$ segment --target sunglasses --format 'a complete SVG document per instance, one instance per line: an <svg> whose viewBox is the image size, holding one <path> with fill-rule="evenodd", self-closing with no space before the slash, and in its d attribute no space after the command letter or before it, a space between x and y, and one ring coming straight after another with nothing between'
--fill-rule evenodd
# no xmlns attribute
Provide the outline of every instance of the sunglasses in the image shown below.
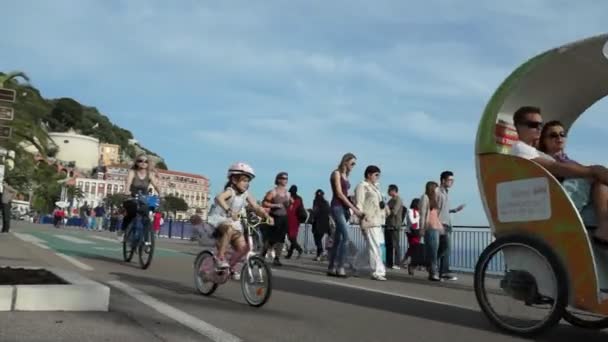
<svg viewBox="0 0 608 342"><path fill-rule="evenodd" d="M533 129L541 129L543 126L543 122L535 121L527 121L522 124L528 128Z"/></svg>
<svg viewBox="0 0 608 342"><path fill-rule="evenodd" d="M288 180L288 177L281 177L278 179L283 180Z"/></svg>
<svg viewBox="0 0 608 342"><path fill-rule="evenodd" d="M137 160L137 163L148 163L148 160L144 160L140 159L141 160Z"/></svg>
<svg viewBox="0 0 608 342"><path fill-rule="evenodd" d="M567 137L567 133L563 131L559 132L551 132L548 136L551 138L556 139L560 137L562 138L566 138Z"/></svg>

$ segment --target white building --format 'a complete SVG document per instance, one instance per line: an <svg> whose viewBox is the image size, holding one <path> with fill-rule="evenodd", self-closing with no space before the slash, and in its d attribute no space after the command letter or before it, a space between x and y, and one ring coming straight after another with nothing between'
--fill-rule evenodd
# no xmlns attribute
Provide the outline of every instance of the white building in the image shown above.
<svg viewBox="0 0 608 342"><path fill-rule="evenodd" d="M99 152L100 144L98 139L83 135L78 134L73 131L67 132L52 132L48 134L58 149L56 159L67 162L75 162L75 166L80 169L90 170L97 166L99 162Z"/></svg>
<svg viewBox="0 0 608 342"><path fill-rule="evenodd" d="M74 207L81 207L86 201L90 208L94 207L103 202L106 196L109 195L119 193L124 193L125 189L125 181L84 178L76 178L75 181L76 187L82 190L84 197L74 203Z"/></svg>

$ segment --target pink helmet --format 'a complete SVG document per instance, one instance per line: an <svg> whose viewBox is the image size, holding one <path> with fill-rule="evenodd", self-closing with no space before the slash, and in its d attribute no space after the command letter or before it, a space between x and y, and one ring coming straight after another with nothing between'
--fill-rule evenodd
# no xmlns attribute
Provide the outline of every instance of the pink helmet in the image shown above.
<svg viewBox="0 0 608 342"><path fill-rule="evenodd" d="M233 175L246 175L250 177L252 180L255 176L255 172L253 168L249 165L245 163L239 162L236 163L230 166L227 176L228 178Z"/></svg>

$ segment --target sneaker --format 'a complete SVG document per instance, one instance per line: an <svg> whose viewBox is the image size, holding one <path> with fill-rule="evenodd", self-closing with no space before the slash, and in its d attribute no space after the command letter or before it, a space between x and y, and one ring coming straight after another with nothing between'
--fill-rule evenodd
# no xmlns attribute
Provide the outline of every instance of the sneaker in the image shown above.
<svg viewBox="0 0 608 342"><path fill-rule="evenodd" d="M395 265L391 267L392 269L396 270L400 270L401 268L399 266Z"/></svg>
<svg viewBox="0 0 608 342"><path fill-rule="evenodd" d="M452 281L456 281L459 279L455 276L450 274L445 274L447 275L442 275L441 278L443 280Z"/></svg>
<svg viewBox="0 0 608 342"><path fill-rule="evenodd" d="M236 271L233 271L231 275L232 279L237 281L241 279L241 275L240 272Z"/></svg>
<svg viewBox="0 0 608 342"><path fill-rule="evenodd" d="M380 275L373 274L372 277L373 280L381 281L385 281L387 280L384 276Z"/></svg>
<svg viewBox="0 0 608 342"><path fill-rule="evenodd" d="M340 267L339 269L338 267L336 274L338 277L342 277L345 278L347 276L345 271L344 267Z"/></svg>
<svg viewBox="0 0 608 342"><path fill-rule="evenodd" d="M442 280L436 275L430 275L429 278L430 281L434 281L438 282Z"/></svg>
<svg viewBox="0 0 608 342"><path fill-rule="evenodd" d="M217 259L216 260L216 267L221 269L228 268L230 267L229 263L224 259L223 260Z"/></svg>

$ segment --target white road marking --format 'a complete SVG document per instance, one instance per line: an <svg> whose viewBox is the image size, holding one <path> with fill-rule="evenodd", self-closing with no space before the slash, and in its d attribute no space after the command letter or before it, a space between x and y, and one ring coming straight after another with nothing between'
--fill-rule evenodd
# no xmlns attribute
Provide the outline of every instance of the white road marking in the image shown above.
<svg viewBox="0 0 608 342"><path fill-rule="evenodd" d="M409 299L413 300L442 305L459 308L469 310L479 311L479 309L477 308L461 305L424 298L406 295L401 294L392 292L369 288L361 286L354 285L337 282L329 280L324 280L321 282L328 284L350 288L355 289L371 292L387 295Z"/></svg>
<svg viewBox="0 0 608 342"><path fill-rule="evenodd" d="M13 233L15 236L23 241L33 243L43 244L46 242L30 234L20 233Z"/></svg>
<svg viewBox="0 0 608 342"><path fill-rule="evenodd" d="M56 255L62 258L71 263L77 267L86 271L90 271L95 270L90 266L79 261L73 257L60 253L55 252Z"/></svg>
<svg viewBox="0 0 608 342"><path fill-rule="evenodd" d="M122 249L121 248L113 247L92 247L97 250L114 251L122 251Z"/></svg>
<svg viewBox="0 0 608 342"><path fill-rule="evenodd" d="M109 238L101 236L90 236L93 238L100 240L116 243L117 243L121 242L119 241L115 238Z"/></svg>
<svg viewBox="0 0 608 342"><path fill-rule="evenodd" d="M54 235L58 238L75 243L80 244L94 244L94 242L87 240L85 240L71 236L67 235Z"/></svg>
<svg viewBox="0 0 608 342"><path fill-rule="evenodd" d="M43 243L39 242L33 242L31 243L38 247L44 249L50 250L51 248Z"/></svg>
<svg viewBox="0 0 608 342"><path fill-rule="evenodd" d="M191 315L175 308L150 296L139 290L119 281L108 281L109 284L123 291L137 300L162 314L195 331L214 341L231 342L241 342L241 339Z"/></svg>

